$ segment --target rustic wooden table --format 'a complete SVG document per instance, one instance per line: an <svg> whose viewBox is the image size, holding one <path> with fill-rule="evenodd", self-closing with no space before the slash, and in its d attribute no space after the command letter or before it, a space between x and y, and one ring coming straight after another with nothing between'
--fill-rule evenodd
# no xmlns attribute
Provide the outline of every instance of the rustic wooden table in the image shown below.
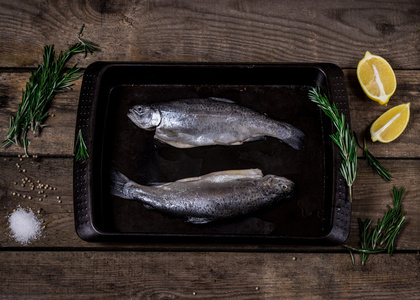
<svg viewBox="0 0 420 300"><path fill-rule="evenodd" d="M58 95L52 102L48 126L39 137L31 139L30 154L38 157L18 158L23 149L13 146L0 150L0 299L54 298L65 299L89 299L128 298L151 299L205 299L354 298L389 298L420 299L420 147L419 138L420 122L418 118L420 93L420 2L416 0L396 1L239 1L22 1L0 0L0 137L5 139L10 115L15 114L26 82L40 61L44 44L54 44L57 51L64 50L76 41L75 37L82 24L86 24L85 37L100 44L101 52L87 57L79 56L72 59L68 65L76 63L83 68L95 61L274 63L299 62L328 62L336 64L344 70L351 115L351 124L358 137L366 136L371 123L388 108L411 101L411 119L405 132L394 142L386 144L368 142L368 147L395 176L390 184L373 174L359 151L359 173L355 184L350 236L345 244L357 246L359 240L357 218L380 218L392 200L390 192L393 186L408 188L403 203L407 221L397 241L395 256L384 254L372 255L369 264L361 266L358 254L354 266L347 250L341 246L328 247L291 245L139 243L113 244L84 242L76 235L73 212L73 142L81 79L76 82L72 90ZM398 87L388 106L382 106L368 99L362 91L356 77L356 65L367 50L386 58L395 69ZM42 237L27 246L11 239L7 218L18 205L39 211L45 226ZM32 192L19 184L23 176L58 187L42 200L22 198ZM12 192L20 192L21 197L13 196ZM27 174L19 173L24 168Z"/></svg>

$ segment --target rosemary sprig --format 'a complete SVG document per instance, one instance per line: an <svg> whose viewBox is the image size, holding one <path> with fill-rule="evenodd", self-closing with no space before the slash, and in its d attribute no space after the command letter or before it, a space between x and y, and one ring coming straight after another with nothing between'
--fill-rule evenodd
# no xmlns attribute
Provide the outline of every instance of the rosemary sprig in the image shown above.
<svg viewBox="0 0 420 300"><path fill-rule="evenodd" d="M363 154L364 156L367 160L368 164L375 172L377 174L385 180L385 181L389 182L393 179L389 171L384 167L382 165L378 160L368 149L366 145L366 140L364 139L363 147L362 147L357 143L361 149L363 150ZM356 141L357 142L357 138Z"/></svg>
<svg viewBox="0 0 420 300"><path fill-rule="evenodd" d="M346 182L349 188L350 200L352 202L352 187L357 175L357 155L355 139L352 137L349 126L346 122L344 114L339 114L337 107L334 103L330 103L326 95L321 95L319 87L313 88L309 91L309 98L312 102L316 103L321 110L330 118L337 131L337 132L331 135L330 136L334 142L340 149L340 153L343 159L340 169L340 171Z"/></svg>
<svg viewBox="0 0 420 300"><path fill-rule="evenodd" d="M87 152L87 147L83 138L81 130L79 130L76 141L74 150L75 156L76 161L83 160L89 157L88 150Z"/></svg>
<svg viewBox="0 0 420 300"><path fill-rule="evenodd" d="M82 38L81 37L84 27L83 25L77 37L79 42L70 47L67 51L59 53L58 57L56 57L53 45L45 45L43 52L43 61L31 75L22 94L22 100L18 107L16 115L10 117L9 124L9 130L7 136L3 142L2 149L10 144L21 145L27 155L27 149L30 142L28 139L28 132L32 131L34 136L37 136L39 132L43 127L48 126L44 122L48 116L48 110L52 100L56 94L70 89L73 81L79 78L82 74L77 72L81 69L74 65L65 73L65 64L73 55L84 52L85 56L98 50L97 45Z"/></svg>
<svg viewBox="0 0 420 300"><path fill-rule="evenodd" d="M93 52L100 51L100 50L98 47L98 45L90 41L81 38L85 25L86 24L83 24L79 32L78 37L79 43L74 45L73 47L76 46L76 48L81 48L82 52L83 50L85 54L85 58L87 55L87 53L93 54Z"/></svg>
<svg viewBox="0 0 420 300"><path fill-rule="evenodd" d="M392 257L395 247L395 240L403 225L406 219L403 212L401 202L406 190L404 187L397 189L394 185L392 192L394 203L394 209L387 205L387 211L382 219L378 219L378 222L376 226L373 230L370 227L372 220L368 219L362 220L358 218L360 242L360 248L352 247L345 245L345 247L350 251L352 260L354 265L354 258L351 250L360 253L362 265L365 265L368 261L369 254L374 254L383 252L387 252Z"/></svg>

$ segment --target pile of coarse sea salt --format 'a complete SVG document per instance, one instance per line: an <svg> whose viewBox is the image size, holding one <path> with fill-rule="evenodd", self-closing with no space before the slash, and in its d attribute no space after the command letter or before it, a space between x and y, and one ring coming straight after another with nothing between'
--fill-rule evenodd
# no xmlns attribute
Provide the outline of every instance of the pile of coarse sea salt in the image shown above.
<svg viewBox="0 0 420 300"><path fill-rule="evenodd" d="M26 209L19 207L8 217L10 232L11 236L15 241L25 245L37 239L41 236L42 229L40 220L38 219L30 208Z"/></svg>

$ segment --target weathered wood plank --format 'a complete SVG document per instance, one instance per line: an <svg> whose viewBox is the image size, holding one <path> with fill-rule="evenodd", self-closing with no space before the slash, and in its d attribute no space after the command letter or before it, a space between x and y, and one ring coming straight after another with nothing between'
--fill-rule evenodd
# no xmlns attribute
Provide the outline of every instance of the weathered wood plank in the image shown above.
<svg viewBox="0 0 420 300"><path fill-rule="evenodd" d="M314 254L288 253L226 253L144 252L10 252L0 252L1 273L0 299L26 298L37 299L52 295L61 299L106 299L116 297L142 299L290 299L347 299L351 298L388 299L402 298L407 299L417 299L420 292L420 254L402 254L390 258L385 255L377 255L367 266L352 265L345 254L318 253Z"/></svg>
<svg viewBox="0 0 420 300"><path fill-rule="evenodd" d="M397 90L387 106L382 106L366 97L358 83L355 70L344 70L351 116L351 124L361 142L365 136L368 141L368 147L375 156L382 157L403 157L414 158L420 156L420 141L418 137L420 130L420 124L418 117L420 110L420 103L416 100L420 98L420 71L396 71L398 83ZM31 141L29 148L31 154L72 156L73 152L73 141L74 137L78 102L81 84L81 80L77 80L71 91L57 95L53 101L50 111L56 117L49 117L46 122L49 126L44 129L40 137L36 138L30 137ZM389 144L374 143L370 142L369 128L376 118L388 109L399 104L411 102L411 119L405 132L396 140ZM21 99L21 91L29 77L29 73L0 72L0 137L2 141L8 133L9 116L15 114ZM0 155L16 155L24 152L20 147L11 146L5 149L0 149ZM309 101L307 105L312 105Z"/></svg>
<svg viewBox="0 0 420 300"><path fill-rule="evenodd" d="M0 67L21 67L36 66L44 44L55 44L57 50L64 50L77 41L76 36L82 24L86 24L85 37L100 44L102 52L86 59L79 56L76 60L83 67L96 60L137 61L239 62L332 62L347 68L355 67L366 51L385 56L396 69L419 68L418 51L419 36L418 31L418 15L420 4L415 0L392 2L365 1L347 2L330 0L319 3L308 0L290 2L268 1L161 1L142 1L135 4L131 1L115 2L105 1L77 1L70 4L64 1L19 1L5 0L0 3L0 35L2 42L0 46Z"/></svg>
<svg viewBox="0 0 420 300"><path fill-rule="evenodd" d="M73 212L72 167L72 158L48 158L40 157L36 159L28 158L21 161L16 157L5 157L0 159L0 199L2 204L0 208L0 247L21 247L21 245L10 239L8 229L7 217L19 204L23 207L29 207L35 212L41 209L42 211L40 215L46 226L43 237L28 246L33 247L70 248L74 247L89 248L116 248L161 249L173 250L186 249L211 249L215 250L226 249L241 251L283 251L289 249L304 249L309 250L332 249L344 251L343 247L306 247L246 244L236 245L188 244L175 244L171 243L159 244L155 243L123 244L97 244L87 243L78 238L75 232ZM408 190L403 200L403 207L406 212L407 221L404 229L398 240L397 245L397 250L420 250L420 204L419 200L420 188L420 160L387 160L383 163L391 170L394 180L390 183L386 183L378 176L372 173L365 160L359 160L359 173L354 188L354 196L350 235L345 244L355 246L359 243L357 218L371 218L376 225L376 219L383 216L386 210L386 206L393 203L391 193L393 185L397 187L405 186ZM35 182L39 180L43 183L56 187L56 190L46 190L44 194L38 195L38 189L31 191L28 182L24 188L20 185L25 177ZM21 197L13 196L13 192L19 193ZM57 195L63 203L58 203ZM26 173L20 173L24 168ZM29 201L28 196L33 197ZM16 163L21 167L17 168ZM42 197L47 194L47 198Z"/></svg>

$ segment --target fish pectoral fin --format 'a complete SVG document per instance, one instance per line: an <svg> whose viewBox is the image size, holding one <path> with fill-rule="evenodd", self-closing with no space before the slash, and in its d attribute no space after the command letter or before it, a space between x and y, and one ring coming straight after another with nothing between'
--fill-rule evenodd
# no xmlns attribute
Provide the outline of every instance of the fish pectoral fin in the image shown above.
<svg viewBox="0 0 420 300"><path fill-rule="evenodd" d="M243 143L243 141L228 142L224 141L217 140L213 140L213 144L216 145L225 146L238 145L242 145Z"/></svg>
<svg viewBox="0 0 420 300"><path fill-rule="evenodd" d="M187 222L195 224L205 224L210 222L214 220L213 219L201 217L188 217L186 221Z"/></svg>
<svg viewBox="0 0 420 300"><path fill-rule="evenodd" d="M218 145L223 145L227 146L231 145L234 146L241 145L245 142L249 142L256 141L264 140L267 138L264 136L259 136L255 137L252 137L248 139L236 141L231 143L228 143L215 140L214 143Z"/></svg>
<svg viewBox="0 0 420 300"><path fill-rule="evenodd" d="M232 104L237 102L234 101L229 99L216 97L209 97L209 99L216 101L228 103Z"/></svg>
<svg viewBox="0 0 420 300"><path fill-rule="evenodd" d="M242 141L238 141L228 144L231 145L241 145L245 142L249 142L256 141L264 140L267 138L264 136L259 136L255 137L252 137L248 139Z"/></svg>
<svg viewBox="0 0 420 300"><path fill-rule="evenodd" d="M144 207L149 210L154 210L154 207L150 205L146 204L143 204Z"/></svg>
<svg viewBox="0 0 420 300"><path fill-rule="evenodd" d="M245 142L249 142L256 141L266 140L266 137L264 136L256 136L258 137L253 137L246 140L245 141Z"/></svg>
<svg viewBox="0 0 420 300"><path fill-rule="evenodd" d="M149 185L148 186L156 187L157 186L161 186L169 183L167 182L151 182L147 184Z"/></svg>
<svg viewBox="0 0 420 300"><path fill-rule="evenodd" d="M164 137L172 138L174 137L178 137L180 133L172 130L166 129L157 128L159 129L156 129L155 138Z"/></svg>
<svg viewBox="0 0 420 300"><path fill-rule="evenodd" d="M183 149L186 148L191 148L196 146L191 144L179 142L171 140L172 139L177 138L180 136L175 133L172 132L171 134L167 135L165 131L165 135L159 135L155 134L154 138L166 144L170 145L174 147Z"/></svg>

